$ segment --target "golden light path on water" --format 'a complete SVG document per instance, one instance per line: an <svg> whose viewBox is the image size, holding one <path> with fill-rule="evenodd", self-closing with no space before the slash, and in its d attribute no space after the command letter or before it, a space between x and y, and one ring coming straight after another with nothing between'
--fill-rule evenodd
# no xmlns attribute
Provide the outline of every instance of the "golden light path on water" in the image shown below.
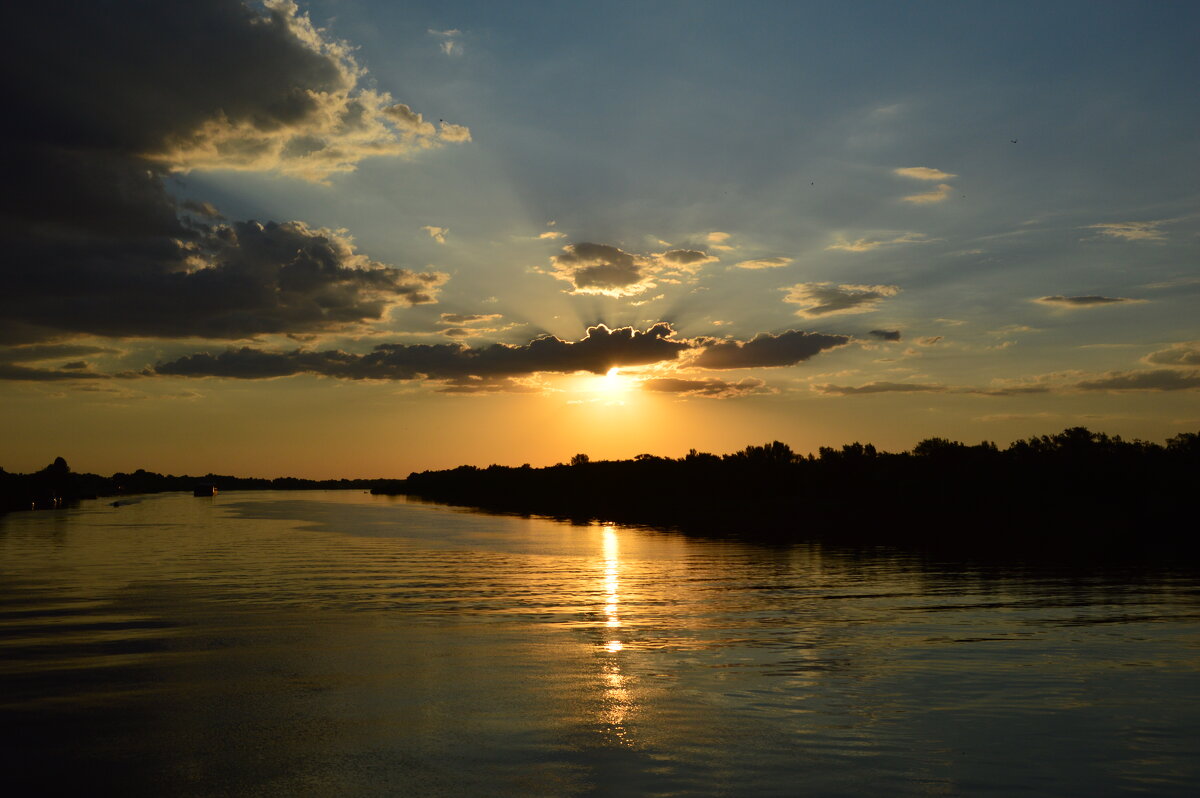
<svg viewBox="0 0 1200 798"><path fill-rule="evenodd" d="M612 525L604 525L602 529L603 577L605 628L603 647L601 721L611 736L620 744L630 744L626 722L633 709L633 702L627 675L622 672L620 656L624 646L617 631L621 628L620 611L620 560L619 537Z"/></svg>

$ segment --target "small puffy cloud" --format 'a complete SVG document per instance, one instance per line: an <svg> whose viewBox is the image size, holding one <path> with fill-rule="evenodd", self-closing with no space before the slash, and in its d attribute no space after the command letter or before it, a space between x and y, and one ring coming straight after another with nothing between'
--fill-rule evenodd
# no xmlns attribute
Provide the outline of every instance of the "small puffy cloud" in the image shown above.
<svg viewBox="0 0 1200 798"><path fill-rule="evenodd" d="M602 294L612 296L628 296L640 293L653 286L643 264L632 254L613 246L585 242L564 246L563 254L552 257L553 276L572 285L574 294Z"/></svg>
<svg viewBox="0 0 1200 798"><path fill-rule="evenodd" d="M944 181L958 176L935 168L925 167L906 167L894 169L893 174L903 177L920 180L929 181Z"/></svg>
<svg viewBox="0 0 1200 798"><path fill-rule="evenodd" d="M802 306L795 314L800 317L811 318L829 315L860 313L874 311L883 299L894 296L900 292L899 287L890 285L862 285L846 284L838 285L823 283L801 283L782 289L788 292L784 301Z"/></svg>
<svg viewBox="0 0 1200 798"><path fill-rule="evenodd" d="M668 378L649 379L642 382L641 386L643 390L673 394L681 396L692 396L724 399L767 391L765 382L760 379L747 377L736 382L727 381L718 378L696 379Z"/></svg>
<svg viewBox="0 0 1200 798"><path fill-rule="evenodd" d="M889 239L877 239L859 238L852 241L843 236L839 236L838 240L827 246L826 250L842 251L857 253L872 251L881 247L900 244L909 244L930 243L923 234L915 233L904 233Z"/></svg>
<svg viewBox="0 0 1200 798"><path fill-rule="evenodd" d="M1097 229L1101 235L1120 240L1131 241L1161 241L1166 239L1165 233L1159 229L1167 220L1152 221L1107 223L1088 225L1087 229Z"/></svg>
<svg viewBox="0 0 1200 798"><path fill-rule="evenodd" d="M545 231L538 236L539 239L548 240L553 240L566 237L564 233L557 231Z"/></svg>
<svg viewBox="0 0 1200 798"><path fill-rule="evenodd" d="M939 336L929 336L916 339L916 343L921 346L932 346L937 344L944 340L944 336L937 335Z"/></svg>
<svg viewBox="0 0 1200 798"><path fill-rule="evenodd" d="M1071 296L1056 295L1038 298L1031 301L1060 308L1089 308L1124 303L1136 303L1146 301L1120 297L1110 297L1094 295Z"/></svg>
<svg viewBox="0 0 1200 798"><path fill-rule="evenodd" d="M879 381L855 387L827 384L815 386L820 393L839 395L853 395L887 393L945 392L949 389L945 386L936 384L906 383Z"/></svg>
<svg viewBox="0 0 1200 798"><path fill-rule="evenodd" d="M575 294L600 294L617 297L633 296L656 286L654 278L662 278L670 282L688 278L704 265L719 259L703 251L688 249L673 249L660 253L646 255L627 252L615 246L584 242L565 246L562 253L552 258L552 276L571 284Z"/></svg>
<svg viewBox="0 0 1200 798"><path fill-rule="evenodd" d="M1179 367L1200 367L1200 341L1174 343L1166 349L1153 352L1144 358L1145 362L1152 364Z"/></svg>
<svg viewBox="0 0 1200 798"><path fill-rule="evenodd" d="M1090 391L1171 391L1200 389L1200 371L1186 370L1158 369L1137 371L1111 372L1101 377L1078 382L1073 387L1079 390Z"/></svg>
<svg viewBox="0 0 1200 798"><path fill-rule="evenodd" d="M851 341L849 336L790 330L779 334L760 333L749 341L706 339L697 339L697 344L705 348L692 362L694 366L711 369L724 369L790 366L809 359L823 351L846 345Z"/></svg>
<svg viewBox="0 0 1200 798"><path fill-rule="evenodd" d="M870 330L868 334L881 340L892 342L896 342L901 340L901 332L898 330L890 330L877 329L873 330Z"/></svg>
<svg viewBox="0 0 1200 798"><path fill-rule="evenodd" d="M786 266L793 262L793 258L781 257L767 257L763 258L741 261L735 265L740 268L754 270L777 268Z"/></svg>
<svg viewBox="0 0 1200 798"><path fill-rule="evenodd" d="M705 264L718 261L717 257L702 251L687 249L672 249L657 255L661 262L669 266L691 272Z"/></svg>
<svg viewBox="0 0 1200 798"><path fill-rule="evenodd" d="M953 187L948 184L943 183L938 185L934 190L906 196L902 198L903 201L915 204L931 204L941 202L947 199L953 191Z"/></svg>
<svg viewBox="0 0 1200 798"><path fill-rule="evenodd" d="M445 244L446 240L446 236L449 231L448 228L427 225L420 228L424 231L439 244Z"/></svg>

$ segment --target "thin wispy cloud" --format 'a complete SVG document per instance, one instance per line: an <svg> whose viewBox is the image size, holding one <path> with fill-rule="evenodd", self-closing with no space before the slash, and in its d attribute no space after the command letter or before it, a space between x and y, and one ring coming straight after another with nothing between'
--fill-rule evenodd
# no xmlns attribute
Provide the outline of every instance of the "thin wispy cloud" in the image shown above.
<svg viewBox="0 0 1200 798"><path fill-rule="evenodd" d="M1134 299L1123 297L1112 297L1096 295L1087 295L1073 296L1055 295L1034 299L1033 302L1060 308L1075 309L1091 308L1107 306L1118 304L1141 303L1147 300Z"/></svg>
<svg viewBox="0 0 1200 798"><path fill-rule="evenodd" d="M446 56L462 56L464 51L463 47L459 38L463 32L457 29L438 30L429 29L428 33L438 39L439 48Z"/></svg>
<svg viewBox="0 0 1200 798"><path fill-rule="evenodd" d="M958 176L935 168L925 167L906 167L894 169L893 174L903 177L920 180L929 181L944 181Z"/></svg>
<svg viewBox="0 0 1200 798"><path fill-rule="evenodd" d="M953 192L953 187L948 184L939 184L935 190L906 196L902 198L903 201L920 205L938 203L947 199Z"/></svg>
<svg viewBox="0 0 1200 798"><path fill-rule="evenodd" d="M804 318L813 318L830 315L863 313L877 310L879 305L884 299L897 295L901 289L893 285L863 285L845 284L837 285L830 283L801 283L782 289L788 292L783 301L802 306L794 314Z"/></svg>
<svg viewBox="0 0 1200 798"><path fill-rule="evenodd" d="M879 239L860 238L850 241L845 236L841 236L832 244L826 246L826 250L841 251L856 253L868 252L883 247L895 245L930 243L924 234L911 232L906 232L889 239L885 238Z"/></svg>
<svg viewBox="0 0 1200 798"><path fill-rule="evenodd" d="M739 268L753 270L770 269L783 267L788 265L793 262L793 258L781 257L766 257L762 258L742 261L735 264Z"/></svg>
<svg viewBox="0 0 1200 798"><path fill-rule="evenodd" d="M1110 238L1127 241L1162 241L1166 239L1166 233L1158 229L1169 220L1107 223L1088 225L1085 229L1095 229L1102 235Z"/></svg>

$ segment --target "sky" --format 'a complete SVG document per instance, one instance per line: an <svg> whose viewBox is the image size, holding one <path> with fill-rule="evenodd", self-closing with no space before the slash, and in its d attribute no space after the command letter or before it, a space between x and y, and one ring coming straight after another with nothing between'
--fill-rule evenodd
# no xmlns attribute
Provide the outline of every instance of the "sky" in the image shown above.
<svg viewBox="0 0 1200 798"><path fill-rule="evenodd" d="M1200 428L1200 103L1200 7L1190 3L421 2L196 0L188 2L46 2L15 8L3 36L7 81L0 313L0 467L30 472L63 455L75 470L383 478L462 464L549 465L583 452L596 459L729 451L777 439L804 453L857 440L899 452L928 437L1007 443L1076 426L1153 441Z"/></svg>

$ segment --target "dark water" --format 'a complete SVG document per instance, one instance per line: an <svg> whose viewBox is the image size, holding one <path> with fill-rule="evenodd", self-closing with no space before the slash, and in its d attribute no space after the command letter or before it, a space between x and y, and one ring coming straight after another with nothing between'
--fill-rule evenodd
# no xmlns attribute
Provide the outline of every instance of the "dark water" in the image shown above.
<svg viewBox="0 0 1200 798"><path fill-rule="evenodd" d="M1182 564L1147 567L975 566L880 551L841 552L816 546L773 548L637 530L486 516L358 493L225 493L214 500L162 494L119 509L97 501L76 509L0 517L0 766L13 796L85 786L90 795L620 795L1195 795L1200 784L1200 578Z"/></svg>

